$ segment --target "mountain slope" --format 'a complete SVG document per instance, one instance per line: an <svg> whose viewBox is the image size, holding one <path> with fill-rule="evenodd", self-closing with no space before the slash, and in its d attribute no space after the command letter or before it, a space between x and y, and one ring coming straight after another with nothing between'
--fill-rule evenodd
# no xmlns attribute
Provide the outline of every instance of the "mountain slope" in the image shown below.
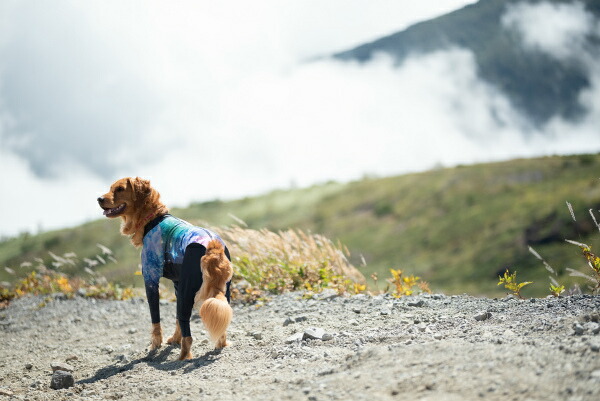
<svg viewBox="0 0 600 401"><path fill-rule="evenodd" d="M516 109L524 111L534 124L542 125L555 115L572 120L582 116L586 111L579 101L580 92L590 86L590 71L582 59L574 57L559 59L537 49L525 46L521 35L503 25L502 18L509 7L519 3L539 4L543 1L531 0L483 0L438 18L416 24L403 31L334 55L338 60L368 62L378 53L390 54L400 65L408 56L458 47L468 49L473 53L480 77L500 90L508 96ZM600 3L595 0L583 0L584 8L596 18L600 18ZM595 34L586 38L585 46L596 54L600 51L600 38ZM568 0L546 0L542 3L563 4L575 4Z"/></svg>
<svg viewBox="0 0 600 401"><path fill-rule="evenodd" d="M227 202L215 201L194 204L187 208L172 210L173 214L201 224L222 225L236 224L236 218L242 219L252 228L286 229L292 227L321 233L348 246L352 254L351 261L367 276L376 271L382 280L389 276L389 268L399 268L422 277L431 283L434 289L453 293L498 294L503 292L496 286L498 274L508 267L518 271L519 281L532 280L536 283L525 290L530 295L548 294L548 275L542 264L527 251L531 245L559 271L558 281L566 284L583 281L566 276L565 267L585 269L585 263L577 248L565 243L565 238L600 246L600 235L589 214L589 209L600 210L599 154L519 160L437 170L388 178L369 178L346 184L330 183L303 189L273 192L262 196ZM141 277L132 275L139 265L139 254L118 231L119 221L103 219L70 229L24 236L0 243L0 266L9 266L18 271L20 262L38 257L48 259L48 250L60 255L74 250L80 258L93 257L100 252L97 243L110 247L120 263L101 265L97 268L109 278L127 283L141 284ZM566 205L567 200L572 204L577 222L573 222ZM0 280L11 278L2 270ZM362 266L363 256L368 266Z"/></svg>

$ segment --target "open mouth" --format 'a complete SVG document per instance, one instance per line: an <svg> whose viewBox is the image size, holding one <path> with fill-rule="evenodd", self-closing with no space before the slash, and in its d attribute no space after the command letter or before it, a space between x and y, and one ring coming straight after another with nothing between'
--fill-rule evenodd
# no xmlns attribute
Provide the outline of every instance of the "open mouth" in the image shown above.
<svg viewBox="0 0 600 401"><path fill-rule="evenodd" d="M114 208L104 208L104 210L103 214L108 217L113 217L118 215L124 211L126 206L126 204L124 203Z"/></svg>

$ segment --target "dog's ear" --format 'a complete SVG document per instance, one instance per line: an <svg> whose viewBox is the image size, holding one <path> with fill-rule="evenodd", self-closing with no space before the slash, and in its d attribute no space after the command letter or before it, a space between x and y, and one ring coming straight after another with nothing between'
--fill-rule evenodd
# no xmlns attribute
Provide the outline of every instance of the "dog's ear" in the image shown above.
<svg viewBox="0 0 600 401"><path fill-rule="evenodd" d="M133 201L135 201L137 197L136 196L136 191L134 183L134 180L130 177L128 177L127 180L127 182L132 191L132 197Z"/></svg>
<svg viewBox="0 0 600 401"><path fill-rule="evenodd" d="M132 179L133 185L132 184L133 192L133 200L136 200L136 198L143 198L147 196L151 191L150 181L142 179L143 178L136 177L133 181Z"/></svg>

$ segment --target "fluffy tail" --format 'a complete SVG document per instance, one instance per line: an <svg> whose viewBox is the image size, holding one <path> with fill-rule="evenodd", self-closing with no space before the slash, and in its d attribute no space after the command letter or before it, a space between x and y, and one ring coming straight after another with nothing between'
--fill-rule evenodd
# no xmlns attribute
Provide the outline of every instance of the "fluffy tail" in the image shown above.
<svg viewBox="0 0 600 401"><path fill-rule="evenodd" d="M209 298L204 301L200 309L200 316L208 332L211 339L214 343L225 345L225 339L226 331L232 319L233 312L225 297L218 294L216 298Z"/></svg>

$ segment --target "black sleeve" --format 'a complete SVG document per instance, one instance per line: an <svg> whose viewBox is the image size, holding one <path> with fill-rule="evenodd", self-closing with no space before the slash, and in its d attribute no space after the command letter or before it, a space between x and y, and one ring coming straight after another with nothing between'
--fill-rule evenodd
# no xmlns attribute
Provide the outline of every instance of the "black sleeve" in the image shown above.
<svg viewBox="0 0 600 401"><path fill-rule="evenodd" d="M145 284L147 299L150 310L151 320L153 324L160 323L159 297L159 292L158 285L155 286L148 283Z"/></svg>

